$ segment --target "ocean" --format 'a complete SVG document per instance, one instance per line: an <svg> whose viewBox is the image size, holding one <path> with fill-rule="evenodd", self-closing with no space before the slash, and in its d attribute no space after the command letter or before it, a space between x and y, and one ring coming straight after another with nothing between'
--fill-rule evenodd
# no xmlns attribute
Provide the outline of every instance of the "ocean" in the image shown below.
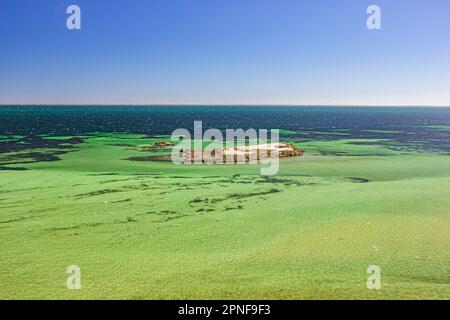
<svg viewBox="0 0 450 320"><path fill-rule="evenodd" d="M329 107L289 106L100 106L54 106L0 106L0 135L76 135L93 132L137 133L151 135L167 135L177 128L193 129L193 122L197 120L203 121L203 128L234 129L240 128L245 129L279 129L290 130L292 136L307 139L339 139L343 138L368 139L383 139L395 141L404 145L413 144L429 149L434 149L450 153L450 108L418 107Z"/></svg>

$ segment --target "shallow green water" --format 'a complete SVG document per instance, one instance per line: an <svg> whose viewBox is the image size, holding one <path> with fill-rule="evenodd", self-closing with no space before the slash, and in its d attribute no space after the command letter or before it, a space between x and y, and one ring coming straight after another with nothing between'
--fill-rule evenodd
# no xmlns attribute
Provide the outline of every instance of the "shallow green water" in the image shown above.
<svg viewBox="0 0 450 320"><path fill-rule="evenodd" d="M163 154L170 150L150 151L147 147L160 138L148 138L143 135L111 134L82 134L83 141L73 140L74 144L63 144L68 137L46 138L51 144L32 150L43 153L62 151L57 161L43 161L35 156L16 159L17 153L30 153L27 149L9 152L10 161L2 167L27 169L19 171L1 170L0 203L0 255L0 298L101 299L218 298L308 299L357 298L373 299L392 298L450 298L449 262L450 226L450 156L436 152L387 146L382 141L342 137L338 140L302 140L286 131L283 140L296 142L305 152L304 156L282 160L279 175L265 178L259 175L259 167L250 165L176 166L169 162L129 161L133 157L154 154ZM382 290L368 290L366 286L368 265L379 265L382 273ZM71 265L80 265L82 290L68 290L66 268Z"/></svg>

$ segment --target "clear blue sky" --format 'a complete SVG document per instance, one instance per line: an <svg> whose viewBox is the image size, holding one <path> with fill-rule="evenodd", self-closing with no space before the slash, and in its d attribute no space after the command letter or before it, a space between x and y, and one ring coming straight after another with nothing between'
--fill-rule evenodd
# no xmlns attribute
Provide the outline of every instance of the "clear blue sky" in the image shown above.
<svg viewBox="0 0 450 320"><path fill-rule="evenodd" d="M82 104L86 103L101 104L184 104L338 104L383 105L450 105L450 0L147 0L0 0L0 104ZM382 12L382 30L371 31L366 28L366 9L371 4L380 5ZM66 27L66 7L74 3L81 7L82 30L69 31Z"/></svg>

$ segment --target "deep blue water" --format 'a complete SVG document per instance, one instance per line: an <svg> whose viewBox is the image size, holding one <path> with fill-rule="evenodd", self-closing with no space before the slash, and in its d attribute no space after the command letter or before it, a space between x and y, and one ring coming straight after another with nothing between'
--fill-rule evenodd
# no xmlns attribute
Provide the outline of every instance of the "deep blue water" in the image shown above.
<svg viewBox="0 0 450 320"><path fill-rule="evenodd" d="M450 131L432 129L427 126L450 126L450 108L435 108L425 107L421 108L351 107L308 107L264 106L101 106L0 106L0 134L37 135L41 134L64 135L72 135L90 132L116 132L143 133L151 135L170 134L175 128L186 128L193 131L193 121L202 119L204 128L224 128L286 129L296 131L303 130L317 132L306 136L314 138L331 139L343 138L337 135L323 135L318 132L327 132L345 128L352 138L385 138L394 139L401 143L410 144L414 143L427 147L437 148L450 152ZM384 134L364 131L366 130L379 130L400 131L400 133Z"/></svg>
<svg viewBox="0 0 450 320"><path fill-rule="evenodd" d="M0 106L0 134L41 134L45 133L60 134L71 134L96 131L113 132L129 132L153 134L168 134L177 128L192 128L194 120L202 120L205 127L224 128L279 128L293 130L374 129L377 130L396 130L420 126L439 125L445 125L450 126L450 108L388 108L358 107L295 107L269 106L259 107L219 106L215 107L197 106L37 106Z"/></svg>

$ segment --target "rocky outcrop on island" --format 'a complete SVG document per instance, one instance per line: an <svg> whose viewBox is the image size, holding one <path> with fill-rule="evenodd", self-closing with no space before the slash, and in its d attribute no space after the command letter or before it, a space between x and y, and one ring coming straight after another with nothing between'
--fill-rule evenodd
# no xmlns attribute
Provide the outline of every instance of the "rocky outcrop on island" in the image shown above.
<svg viewBox="0 0 450 320"><path fill-rule="evenodd" d="M153 146L156 147L169 147L174 145L173 143L164 141L161 141L153 143Z"/></svg>

